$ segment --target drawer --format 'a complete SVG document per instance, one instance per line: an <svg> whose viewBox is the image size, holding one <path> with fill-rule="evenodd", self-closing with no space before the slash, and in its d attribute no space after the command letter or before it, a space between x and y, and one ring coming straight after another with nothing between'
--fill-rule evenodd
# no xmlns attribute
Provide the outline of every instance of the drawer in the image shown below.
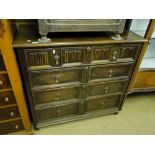
<svg viewBox="0 0 155 155"><path fill-rule="evenodd" d="M139 44L124 44L120 45L109 45L97 46L93 46L92 52L91 55L91 63L100 63L117 62L129 61L133 61L135 60L137 55L140 52L136 51L139 50L138 45Z"/></svg>
<svg viewBox="0 0 155 155"><path fill-rule="evenodd" d="M5 92L1 92L0 95L0 106L5 106L9 105L16 104L15 96L14 95L13 91L9 91Z"/></svg>
<svg viewBox="0 0 155 155"><path fill-rule="evenodd" d="M14 120L16 121L11 121L4 123L0 123L0 132L1 136L2 134L6 134L10 133L24 130L24 126L23 125L22 120Z"/></svg>
<svg viewBox="0 0 155 155"><path fill-rule="evenodd" d="M0 89L4 89L11 88L11 86L8 75L6 74L0 74Z"/></svg>
<svg viewBox="0 0 155 155"><path fill-rule="evenodd" d="M38 48L34 49L24 49L25 59L26 57L26 63L28 68L34 70L43 69L47 69L53 67L60 67L61 63L61 49L59 48Z"/></svg>
<svg viewBox="0 0 155 155"><path fill-rule="evenodd" d="M85 63L88 63L86 62L90 60L86 60L90 58L88 57L87 56L87 51L86 53L83 47L65 47L67 48L62 48L62 66L68 67L75 66L80 66Z"/></svg>
<svg viewBox="0 0 155 155"><path fill-rule="evenodd" d="M90 82L94 82L99 81L106 80L119 79L117 78L127 77L125 78L129 77L132 72L133 65L129 63L128 64L124 64L110 65L102 65L92 66L90 67L89 80Z"/></svg>
<svg viewBox="0 0 155 155"><path fill-rule="evenodd" d="M5 66L1 52L0 53L0 71L5 71L6 70Z"/></svg>
<svg viewBox="0 0 155 155"><path fill-rule="evenodd" d="M0 108L0 121L2 121L16 118L20 117L20 114L17 106L12 106L14 107Z"/></svg>
<svg viewBox="0 0 155 155"><path fill-rule="evenodd" d="M96 98L98 97L91 99L89 99L85 101L86 107L86 112L89 112L98 110L102 110L114 107L118 107L119 102L121 98L121 95L118 95L114 96L104 97L100 97Z"/></svg>
<svg viewBox="0 0 155 155"><path fill-rule="evenodd" d="M126 80L114 81L110 82L106 82L98 83L90 84L88 85L87 94L88 97L98 95L107 95L107 94L120 92L124 93L125 89L126 91L127 83L127 78Z"/></svg>
<svg viewBox="0 0 155 155"><path fill-rule="evenodd" d="M46 103L62 101L69 100L75 100L83 98L85 98L86 94L86 87L84 84L83 86L79 85L81 86L77 85L79 86L63 87L46 90L33 91L33 95L34 101L36 105L40 104L44 104Z"/></svg>
<svg viewBox="0 0 155 155"><path fill-rule="evenodd" d="M38 86L50 85L57 84L64 84L76 82L84 82L86 81L87 71L84 69L80 68L76 68L72 69L72 68L70 69L55 69L47 71L48 70L36 71L31 71L29 72L30 80L32 88Z"/></svg>
<svg viewBox="0 0 155 155"><path fill-rule="evenodd" d="M70 104L61 105L53 106L51 107L38 110L36 110L36 113L38 121L40 122L56 118L58 118L67 116L74 115L78 114L78 103L68 103Z"/></svg>

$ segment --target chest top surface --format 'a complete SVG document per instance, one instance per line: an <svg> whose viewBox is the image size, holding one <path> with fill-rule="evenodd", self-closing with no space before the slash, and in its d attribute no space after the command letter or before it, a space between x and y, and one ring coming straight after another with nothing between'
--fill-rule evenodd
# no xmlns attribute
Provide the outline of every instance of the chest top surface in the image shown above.
<svg viewBox="0 0 155 155"><path fill-rule="evenodd" d="M110 44L129 43L140 43L147 42L147 40L140 36L132 32L126 32L121 36L125 39L123 40L113 40L111 36L113 35L111 33L111 35L104 33L61 33L53 33L49 35L52 35L47 37L51 38L51 42L47 43L38 43L38 38L40 38L40 36L36 26L29 26L21 25L19 28L17 35L14 41L13 46L15 48L25 48L42 47L46 47L65 46L76 46L81 45L100 44Z"/></svg>

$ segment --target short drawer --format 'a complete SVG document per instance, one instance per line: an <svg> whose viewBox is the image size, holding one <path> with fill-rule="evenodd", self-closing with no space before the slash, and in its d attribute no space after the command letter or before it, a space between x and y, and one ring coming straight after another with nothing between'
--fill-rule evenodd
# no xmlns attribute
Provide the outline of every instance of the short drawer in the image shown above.
<svg viewBox="0 0 155 155"><path fill-rule="evenodd" d="M6 70L5 66L1 52L0 53L0 71L5 71Z"/></svg>
<svg viewBox="0 0 155 155"><path fill-rule="evenodd" d="M119 101L120 103L121 95L115 95L117 96L102 97L97 98L97 97L95 98L86 100L86 112L89 112L98 110L102 110L115 107L118 107Z"/></svg>
<svg viewBox="0 0 155 155"><path fill-rule="evenodd" d="M86 94L86 86L85 86L77 85L79 86L63 87L53 89L45 90L33 91L33 95L34 101L36 105L41 104L49 103L52 102L56 102L68 100L75 100L83 98L85 98Z"/></svg>
<svg viewBox="0 0 155 155"><path fill-rule="evenodd" d="M91 84L88 85L87 94L88 97L98 95L105 95L113 93L124 93L125 89L126 91L127 83L127 79L123 80L121 80L109 82L103 82Z"/></svg>
<svg viewBox="0 0 155 155"><path fill-rule="evenodd" d="M82 47L64 47L66 48L62 48L62 66L70 67L73 66L80 66L87 62L87 59L84 48Z"/></svg>
<svg viewBox="0 0 155 155"><path fill-rule="evenodd" d="M121 78L126 77L126 78L130 76L132 72L133 65L130 63L123 63L125 64L109 65L103 65L91 66L90 69L90 73L89 80L90 82L104 80L109 80Z"/></svg>
<svg viewBox="0 0 155 155"><path fill-rule="evenodd" d="M13 91L7 91L5 92L0 92L0 106L4 106L9 105L16 104L15 96L14 95Z"/></svg>
<svg viewBox="0 0 155 155"><path fill-rule="evenodd" d="M0 89L4 89L11 88L11 86L8 75L6 74L0 74Z"/></svg>
<svg viewBox="0 0 155 155"><path fill-rule="evenodd" d="M51 107L38 110L36 110L36 113L38 121L40 122L56 118L58 118L67 116L74 115L78 114L78 103L68 103L70 104L61 105L53 106Z"/></svg>
<svg viewBox="0 0 155 155"><path fill-rule="evenodd" d="M34 87L48 85L63 84L81 82L85 82L86 80L86 71L84 69L80 68L76 68L72 69L73 68L69 69L55 69L47 71L48 70L36 71L31 71L29 72L30 80L32 88Z"/></svg>
<svg viewBox="0 0 155 155"><path fill-rule="evenodd" d="M107 45L97 46L93 46L91 56L91 63L99 63L118 62L129 61L133 61L137 58L137 54L141 51L140 50L141 45L137 44L123 44L119 45Z"/></svg>
<svg viewBox="0 0 155 155"><path fill-rule="evenodd" d="M24 52L26 60L27 68L34 70L42 69L46 69L56 67L60 67L61 65L61 49L59 48L36 48L34 49L24 49Z"/></svg>
<svg viewBox="0 0 155 155"><path fill-rule="evenodd" d="M10 119L19 118L20 116L20 114L17 106L11 106L13 107L1 108L0 109L0 121L9 120Z"/></svg>
<svg viewBox="0 0 155 155"><path fill-rule="evenodd" d="M16 121L11 121L3 123L0 123L0 132L1 136L2 134L6 134L10 133L24 130L24 126L23 125L22 120L14 120Z"/></svg>

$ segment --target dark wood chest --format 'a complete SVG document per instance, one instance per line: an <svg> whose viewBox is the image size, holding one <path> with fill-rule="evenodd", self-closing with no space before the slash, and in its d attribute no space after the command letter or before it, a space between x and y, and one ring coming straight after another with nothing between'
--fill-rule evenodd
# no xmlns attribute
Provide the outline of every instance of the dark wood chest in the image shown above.
<svg viewBox="0 0 155 155"><path fill-rule="evenodd" d="M20 61L20 65L22 69L23 76L27 94L35 127L40 127L52 124L56 124L76 120L118 112L121 108L134 68L137 59L140 53L144 40L140 37L131 33L129 36L125 36L126 40L115 41L110 38L76 38L63 39L65 38L54 39L51 43L42 44L40 43L27 43L26 40L19 41L18 36L13 46L17 49L17 55Z"/></svg>

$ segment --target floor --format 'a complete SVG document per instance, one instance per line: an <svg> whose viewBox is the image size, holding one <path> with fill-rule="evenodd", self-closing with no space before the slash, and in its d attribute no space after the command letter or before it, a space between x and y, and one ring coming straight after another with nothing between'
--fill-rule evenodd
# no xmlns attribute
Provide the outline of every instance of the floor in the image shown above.
<svg viewBox="0 0 155 155"><path fill-rule="evenodd" d="M138 93L129 95L126 100L123 107L122 111L117 115L110 115L93 118L77 121L53 126L47 127L42 128L37 131L34 132L34 134L45 135L49 134L52 135L73 135L71 134L80 135L84 134L91 135L106 134L110 135L117 134L135 134L155 134L155 92L153 93Z"/></svg>

